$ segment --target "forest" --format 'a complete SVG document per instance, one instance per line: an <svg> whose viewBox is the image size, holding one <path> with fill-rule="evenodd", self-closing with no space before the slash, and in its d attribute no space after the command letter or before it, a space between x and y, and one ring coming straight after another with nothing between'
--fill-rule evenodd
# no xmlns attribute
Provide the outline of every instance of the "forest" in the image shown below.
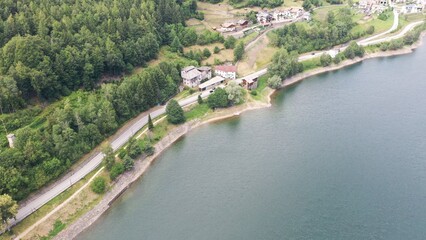
<svg viewBox="0 0 426 240"><path fill-rule="evenodd" d="M274 31L271 37L271 43L276 46L284 48L289 52L296 51L299 53L304 53L313 51L326 49L336 45L342 44L354 39L361 37L359 36L355 36L351 33L351 29L357 24L352 19L352 13L350 9L346 8L341 8L337 13L329 12L326 22L312 21L309 25L305 23L294 23Z"/></svg>
<svg viewBox="0 0 426 240"><path fill-rule="evenodd" d="M178 88L181 83L180 70L184 65L197 63L186 59L170 62L162 62L154 66L144 66L150 60L155 59L161 46L170 45L174 40L186 46L223 40L207 32L198 35L184 26L185 19L196 15L196 2L192 0L179 1L167 0L74 0L56 1L42 0L26 1L6 0L0 2L0 105L2 112L0 119L2 136L0 143L0 194L7 194L20 201L67 171L69 167L111 135L124 123L141 112L165 102L178 92ZM122 74L136 66L145 67L140 73L123 78L119 81L101 84L100 79L105 76ZM8 148L4 133L13 131L16 136L15 148Z"/></svg>
<svg viewBox="0 0 426 240"><path fill-rule="evenodd" d="M101 77L105 75L119 75L126 71L130 71L136 66L142 66L150 60L156 57L160 46L168 44L173 40L172 24L184 24L184 20L196 14L196 0L175 1L171 0L105 0L101 1L91 0L67 0L61 1L39 0L28 1L20 0L1 0L0 6L0 103L3 112L12 112L25 106L27 102L34 98L45 100L55 99L69 94L78 88L93 89Z"/></svg>

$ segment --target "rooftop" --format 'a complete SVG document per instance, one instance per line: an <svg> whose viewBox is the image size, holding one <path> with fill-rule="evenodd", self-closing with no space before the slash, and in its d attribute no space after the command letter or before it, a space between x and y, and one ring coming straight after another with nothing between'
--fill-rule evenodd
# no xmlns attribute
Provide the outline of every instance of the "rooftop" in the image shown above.
<svg viewBox="0 0 426 240"><path fill-rule="evenodd" d="M202 73L193 66L188 66L190 67L184 67L186 68L182 69L181 76L182 78L187 79L192 79L197 77L198 76Z"/></svg>
<svg viewBox="0 0 426 240"><path fill-rule="evenodd" d="M210 71L211 69L211 67L205 66L201 66L203 67L199 67L198 70L201 71Z"/></svg>
<svg viewBox="0 0 426 240"><path fill-rule="evenodd" d="M205 88L211 85L224 81L224 78L219 76L217 76L199 85L199 88Z"/></svg>
<svg viewBox="0 0 426 240"><path fill-rule="evenodd" d="M225 72L237 72L237 67L234 65L218 65L220 66L216 66L215 69L216 70L222 71Z"/></svg>

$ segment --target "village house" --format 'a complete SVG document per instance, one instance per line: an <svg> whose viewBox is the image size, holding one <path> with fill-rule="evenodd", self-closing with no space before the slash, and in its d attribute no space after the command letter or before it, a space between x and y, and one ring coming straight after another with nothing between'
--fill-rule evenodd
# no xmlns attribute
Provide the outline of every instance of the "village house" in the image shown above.
<svg viewBox="0 0 426 240"><path fill-rule="evenodd" d="M272 20L272 16L269 12L263 11L265 12L260 12L256 14L257 20L260 23L266 23L271 21Z"/></svg>
<svg viewBox="0 0 426 240"><path fill-rule="evenodd" d="M222 24L220 29L218 30L221 32L229 32L236 31L236 24L233 22L226 22Z"/></svg>
<svg viewBox="0 0 426 240"><path fill-rule="evenodd" d="M272 20L278 22L285 21L283 20L291 19L292 17L290 11L286 10L277 10L272 13Z"/></svg>
<svg viewBox="0 0 426 240"><path fill-rule="evenodd" d="M201 81L205 80L206 79L210 79L212 78L212 74L211 67L203 66L198 68L198 72L199 70L201 74Z"/></svg>
<svg viewBox="0 0 426 240"><path fill-rule="evenodd" d="M233 65L220 65L215 67L215 74L216 76L220 76L226 79L232 79L232 80L236 79L236 77L237 67Z"/></svg>
<svg viewBox="0 0 426 240"><path fill-rule="evenodd" d="M242 20L238 20L237 23L239 26L244 27L248 25L249 24L248 20L240 19Z"/></svg>
<svg viewBox="0 0 426 240"><path fill-rule="evenodd" d="M242 78L239 84L244 88L248 90L253 90L257 88L258 80L258 78L257 77L253 77L247 76L249 77Z"/></svg>
<svg viewBox="0 0 426 240"><path fill-rule="evenodd" d="M198 86L203 80L211 78L212 73L211 72L211 68L207 67L201 67L197 69L197 68L193 66L189 66L184 68L181 70L181 76L183 80L184 85L192 88Z"/></svg>
<svg viewBox="0 0 426 240"><path fill-rule="evenodd" d="M217 86L218 86L223 83L224 83L225 80L226 79L220 76L215 76L215 77L199 85L199 91L204 91L206 90L213 89Z"/></svg>

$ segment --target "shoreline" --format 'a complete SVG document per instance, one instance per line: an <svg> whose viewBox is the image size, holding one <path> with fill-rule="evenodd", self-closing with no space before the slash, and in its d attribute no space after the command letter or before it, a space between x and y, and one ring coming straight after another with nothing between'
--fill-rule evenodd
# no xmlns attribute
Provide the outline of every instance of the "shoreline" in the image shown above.
<svg viewBox="0 0 426 240"><path fill-rule="evenodd" d="M165 137L155 144L155 154L140 161L135 161L135 166L133 171L125 173L116 180L111 189L104 195L102 200L96 206L70 225L57 235L54 239L74 239L81 233L86 230L96 222L110 207L120 196L146 173L149 168L163 152L175 142L182 138L189 132L203 125L238 116L247 111L270 107L272 95L284 88L300 82L309 77L328 72L338 70L351 65L356 64L368 59L403 55L411 53L417 48L423 44L423 39L426 35L424 31L417 42L410 46L406 46L397 50L383 52L381 51L367 54L363 57L343 61L337 65L333 65L303 72L284 80L280 90L267 89L263 91L268 91L265 97L267 102L255 101L249 101L241 105L225 109L219 109L203 120L194 120L175 127Z"/></svg>

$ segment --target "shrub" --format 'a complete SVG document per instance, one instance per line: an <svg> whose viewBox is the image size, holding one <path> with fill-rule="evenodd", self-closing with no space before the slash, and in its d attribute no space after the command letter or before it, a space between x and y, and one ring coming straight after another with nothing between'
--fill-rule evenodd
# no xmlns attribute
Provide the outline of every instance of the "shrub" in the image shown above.
<svg viewBox="0 0 426 240"><path fill-rule="evenodd" d="M267 83L270 88L277 89L281 87L282 83L282 80L279 75L275 75L273 76L269 78L268 77Z"/></svg>
<svg viewBox="0 0 426 240"><path fill-rule="evenodd" d="M122 163L115 163L112 167L110 171L110 178L111 180L115 180L119 175L123 173L125 169Z"/></svg>
<svg viewBox="0 0 426 240"><path fill-rule="evenodd" d="M367 30L366 31L367 34L373 34L375 30L375 27L373 26L369 26Z"/></svg>
<svg viewBox="0 0 426 240"><path fill-rule="evenodd" d="M251 90L250 94L253 96L257 96L257 94L258 94L256 90Z"/></svg>
<svg viewBox="0 0 426 240"><path fill-rule="evenodd" d="M229 103L228 100L228 96L225 90L221 88L217 88L211 95L210 94L207 100L207 103L210 108L223 108L227 107Z"/></svg>
<svg viewBox="0 0 426 240"><path fill-rule="evenodd" d="M220 48L217 46L215 46L214 49L214 53L216 54L220 52Z"/></svg>
<svg viewBox="0 0 426 240"><path fill-rule="evenodd" d="M151 144L147 143L144 148L144 153L149 156L153 155L155 151L155 149Z"/></svg>
<svg viewBox="0 0 426 240"><path fill-rule="evenodd" d="M101 194L105 192L106 185L106 181L104 177L99 176L95 178L91 184L91 187L92 191L98 194Z"/></svg>
<svg viewBox="0 0 426 240"><path fill-rule="evenodd" d="M133 169L134 165L134 160L129 156L125 156L123 160L123 164L124 168L126 171L131 171L129 170Z"/></svg>
<svg viewBox="0 0 426 240"><path fill-rule="evenodd" d="M321 55L320 60L322 66L324 67L329 66L332 62L332 58L329 54L325 53Z"/></svg>
<svg viewBox="0 0 426 240"><path fill-rule="evenodd" d="M227 37L224 43L225 48L228 49L232 49L234 48L236 43L236 39L232 36L228 36L230 37Z"/></svg>
<svg viewBox="0 0 426 240"><path fill-rule="evenodd" d="M210 49L204 48L203 52L203 56L206 58L209 58L211 56L211 52L208 50Z"/></svg>

